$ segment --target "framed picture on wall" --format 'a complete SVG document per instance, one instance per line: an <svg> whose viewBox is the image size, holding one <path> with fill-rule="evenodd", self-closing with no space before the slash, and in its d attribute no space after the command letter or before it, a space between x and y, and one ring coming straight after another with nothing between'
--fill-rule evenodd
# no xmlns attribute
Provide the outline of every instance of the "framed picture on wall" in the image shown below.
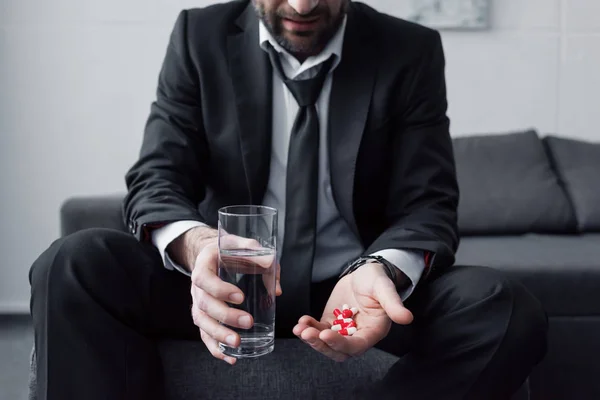
<svg viewBox="0 0 600 400"><path fill-rule="evenodd" d="M489 13L490 11L489 0L411 0L412 13L409 19L413 21L430 27L436 29L456 29L460 30L479 29L485 29L489 27Z"/></svg>

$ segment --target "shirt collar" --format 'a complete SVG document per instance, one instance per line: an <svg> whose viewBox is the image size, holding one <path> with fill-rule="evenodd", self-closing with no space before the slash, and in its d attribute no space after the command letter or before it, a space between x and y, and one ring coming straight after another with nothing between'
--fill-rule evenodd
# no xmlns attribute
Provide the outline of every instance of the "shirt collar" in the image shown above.
<svg viewBox="0 0 600 400"><path fill-rule="evenodd" d="M347 22L347 15L345 15L341 25L336 33L331 39L323 50L317 55L309 57L302 64L287 51L279 45L265 26L261 20L259 24L259 43L261 48L266 51L268 42L280 55L285 62L283 65L285 71L289 78L293 79L309 69L326 61L332 55L336 55L333 65L331 69L333 71L341 61L344 38Z"/></svg>

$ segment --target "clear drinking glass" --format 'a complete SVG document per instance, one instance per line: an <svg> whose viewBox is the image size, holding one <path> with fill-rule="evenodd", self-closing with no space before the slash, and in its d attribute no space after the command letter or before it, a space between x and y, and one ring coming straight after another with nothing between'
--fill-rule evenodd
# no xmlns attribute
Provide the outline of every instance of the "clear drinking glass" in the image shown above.
<svg viewBox="0 0 600 400"><path fill-rule="evenodd" d="M218 231L219 263L219 278L240 288L244 295L244 301L241 305L229 304L229 305L247 312L253 316L254 326L249 329L230 327L240 335L241 343L237 349L220 342L220 348L226 355L239 358L256 357L270 353L274 348L275 302L277 249L276 245L277 227L277 210L269 207L248 205L250 206L232 206L221 208L218 213L219 221Z"/></svg>

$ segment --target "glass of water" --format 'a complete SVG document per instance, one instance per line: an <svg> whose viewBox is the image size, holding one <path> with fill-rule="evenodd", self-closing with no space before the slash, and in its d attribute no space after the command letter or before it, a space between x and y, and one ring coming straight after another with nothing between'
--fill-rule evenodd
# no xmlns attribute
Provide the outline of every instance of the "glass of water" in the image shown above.
<svg viewBox="0 0 600 400"><path fill-rule="evenodd" d="M220 342L220 348L226 355L238 358L258 357L272 352L274 348L275 303L276 295L277 249L276 245L277 229L277 210L269 207L248 205L250 206L232 206L221 208L218 213L219 221L218 231L219 263L219 278L238 287L244 294L243 304L231 304L229 305L249 313L253 318L253 327L249 329L230 327L240 335L241 343L236 349Z"/></svg>

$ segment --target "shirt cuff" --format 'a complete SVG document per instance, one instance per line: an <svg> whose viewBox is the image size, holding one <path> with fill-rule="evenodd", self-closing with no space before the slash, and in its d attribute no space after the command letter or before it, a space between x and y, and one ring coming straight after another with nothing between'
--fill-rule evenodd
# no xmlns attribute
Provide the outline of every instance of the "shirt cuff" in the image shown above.
<svg viewBox="0 0 600 400"><path fill-rule="evenodd" d="M166 250L166 249L171 242L189 230L201 226L207 226L207 225L197 221L191 221L185 220L171 223L152 231L152 243L158 250L162 259L165 268L172 270L174 269L183 273L186 275L191 276L190 272L172 260Z"/></svg>
<svg viewBox="0 0 600 400"><path fill-rule="evenodd" d="M374 256L381 256L394 265L410 279L411 283L410 287L398 292L403 302L411 295L422 276L425 269L425 260L423 252L418 250L385 249L372 254Z"/></svg>

